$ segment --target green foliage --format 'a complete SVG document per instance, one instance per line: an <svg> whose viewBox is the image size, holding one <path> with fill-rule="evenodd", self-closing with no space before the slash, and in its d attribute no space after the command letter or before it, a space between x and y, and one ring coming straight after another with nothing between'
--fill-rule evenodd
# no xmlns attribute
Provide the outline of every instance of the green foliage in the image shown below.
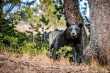
<svg viewBox="0 0 110 73"><path fill-rule="evenodd" d="M67 46L63 46L65 47L61 47L60 49L53 49L52 54L52 58L56 60L60 59L61 57L68 58L71 62L72 60L72 55L73 57L72 52L72 48Z"/></svg>
<svg viewBox="0 0 110 73"><path fill-rule="evenodd" d="M32 9L28 7L24 7L22 10L22 12L24 12L27 16L27 18L32 18L33 10Z"/></svg>
<svg viewBox="0 0 110 73"><path fill-rule="evenodd" d="M0 45L2 45L0 49L3 50L5 47L7 51L9 51L9 52L15 52L15 53L27 53L27 54L31 54L32 55L32 54L46 54L47 53L47 49L48 49L48 42L47 41L41 41L41 38L38 38L36 37L36 40L35 40L36 42L33 42L32 40L29 40L28 38L26 38L26 36L19 34L15 36L9 36L8 35L3 37L3 36L0 36L0 42L1 44ZM3 49L1 49L2 47ZM23 37L24 36L24 37Z"/></svg>
<svg viewBox="0 0 110 73"><path fill-rule="evenodd" d="M3 12L1 8L0 11L0 51L4 51L16 53L27 53L32 55L33 54L46 54L48 51L49 45L47 40L43 40L43 35L41 35L41 32L38 32L38 30L41 26L41 23L45 24L47 26L54 26L55 28L61 26L65 26L65 19L63 15L63 6L62 2L60 5L54 4L56 3L52 0L40 0L40 5L36 5L38 6L34 8L28 7L30 6L25 7L25 6L15 13L12 13L8 14L9 18L6 18L7 14L3 14ZM33 36L32 34L28 35L27 35L24 33L20 33L18 32L14 29L16 25L17 25L19 21L22 21L20 20L28 22L33 25L34 24L36 31L37 32L39 33L37 34ZM58 51L57 52L58 55L61 56L70 58L71 56L71 49L72 48L64 47L62 48ZM10 0L11 3L16 5L21 0ZM3 8L4 7L0 6L1 7ZM42 12L39 12L40 11Z"/></svg>
<svg viewBox="0 0 110 73"><path fill-rule="evenodd" d="M17 49L21 46L23 45L23 41L27 40L26 39L26 35L25 37L23 34L9 35L5 35L1 34L0 39L1 39L0 42L1 43L5 45L6 47L10 47L16 49Z"/></svg>
<svg viewBox="0 0 110 73"><path fill-rule="evenodd" d="M65 19L63 15L63 8L60 8L63 7L63 4L60 4L60 7L57 6L53 0L48 0L48 1L47 0L43 0L41 1L41 7L44 7L42 9L43 12L45 12L45 13L43 13L43 16L44 18L41 19L44 20L44 18L48 21L48 26L54 26L55 28L60 26L65 26ZM57 8L59 8L57 9ZM57 8L56 7L57 7ZM58 9L59 9L59 10Z"/></svg>
<svg viewBox="0 0 110 73"><path fill-rule="evenodd" d="M62 0L54 0L54 4L56 11L54 11L54 13L60 21L61 17L64 17L64 12L63 5L64 7Z"/></svg>
<svg viewBox="0 0 110 73"><path fill-rule="evenodd" d="M13 4L17 4L20 3L20 0L9 0L9 2Z"/></svg>
<svg viewBox="0 0 110 73"><path fill-rule="evenodd" d="M43 16L42 15L41 21L47 25L49 21L49 19Z"/></svg>

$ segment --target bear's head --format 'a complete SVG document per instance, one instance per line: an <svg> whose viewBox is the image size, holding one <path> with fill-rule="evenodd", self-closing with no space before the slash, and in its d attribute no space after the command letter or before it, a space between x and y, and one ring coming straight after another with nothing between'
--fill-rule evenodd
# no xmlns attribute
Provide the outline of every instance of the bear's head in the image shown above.
<svg viewBox="0 0 110 73"><path fill-rule="evenodd" d="M74 39L79 37L81 33L81 30L83 25L81 24L72 24L68 26L66 30L67 36L70 36L68 37Z"/></svg>

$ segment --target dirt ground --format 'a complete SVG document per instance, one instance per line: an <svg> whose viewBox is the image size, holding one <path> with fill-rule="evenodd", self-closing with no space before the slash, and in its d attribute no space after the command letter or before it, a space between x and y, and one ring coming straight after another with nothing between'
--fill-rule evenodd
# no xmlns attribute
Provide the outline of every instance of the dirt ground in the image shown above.
<svg viewBox="0 0 110 73"><path fill-rule="evenodd" d="M106 68L104 68L94 65L87 65L83 64L79 65L74 64L70 64L67 60L63 59L59 61L54 61L45 56L41 55L43 56L39 55L35 56L21 55L17 55L13 54L13 55L4 54L0 54L0 73L110 73Z"/></svg>

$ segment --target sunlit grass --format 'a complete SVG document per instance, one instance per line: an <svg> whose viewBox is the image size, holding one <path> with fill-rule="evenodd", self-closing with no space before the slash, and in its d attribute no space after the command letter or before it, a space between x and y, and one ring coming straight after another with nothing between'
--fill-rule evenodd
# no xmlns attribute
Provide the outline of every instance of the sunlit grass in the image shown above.
<svg viewBox="0 0 110 73"><path fill-rule="evenodd" d="M3 44L0 45L0 52L4 52L16 54L23 54L36 55L47 55L48 51L49 45L47 41L43 41L45 42L24 42L23 46L19 46L19 48L15 48L11 47L8 46L8 47ZM56 55L60 56L58 57L71 58L72 56L72 51L71 53L72 48L70 47L65 46L56 51Z"/></svg>
<svg viewBox="0 0 110 73"><path fill-rule="evenodd" d="M24 42L23 46L19 46L19 48L9 46L3 45L5 44L0 44L0 52L4 52L13 53L26 54L34 55L35 54L46 54L47 52L48 47L48 43L46 42L47 43L35 42L37 43L33 42Z"/></svg>

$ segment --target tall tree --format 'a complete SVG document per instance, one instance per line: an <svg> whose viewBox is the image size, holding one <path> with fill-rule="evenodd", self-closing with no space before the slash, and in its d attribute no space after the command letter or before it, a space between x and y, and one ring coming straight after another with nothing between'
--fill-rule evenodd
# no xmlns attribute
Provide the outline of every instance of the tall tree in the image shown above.
<svg viewBox="0 0 110 73"><path fill-rule="evenodd" d="M91 16L92 20L91 29L91 48L95 50L96 54L96 58L99 63L101 64L105 64L109 63L110 65L110 0L88 0L90 1L91 9Z"/></svg>

